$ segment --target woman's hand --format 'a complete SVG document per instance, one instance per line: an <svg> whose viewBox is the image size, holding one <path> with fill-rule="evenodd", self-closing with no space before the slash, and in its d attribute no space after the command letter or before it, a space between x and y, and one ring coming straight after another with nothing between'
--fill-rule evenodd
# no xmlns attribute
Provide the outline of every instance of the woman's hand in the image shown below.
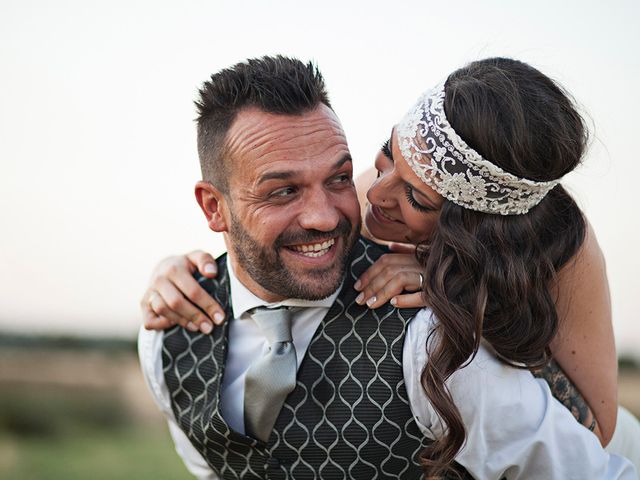
<svg viewBox="0 0 640 480"><path fill-rule="evenodd" d="M355 283L354 288L361 292L356 299L357 304L365 304L370 308L377 308L389 301L393 305L399 308L407 308L424 307L425 303L421 292L424 280L423 271L415 255L415 246L397 243L391 243L389 247L392 253L385 254L376 261Z"/></svg>
<svg viewBox="0 0 640 480"><path fill-rule="evenodd" d="M198 283L193 277L193 273L196 269L206 277L213 278L217 275L217 266L212 256L202 251L195 251L183 256L169 257L158 264L153 273L149 287L144 294L141 301L144 328L152 330L162 330L177 324L193 332L200 331L206 334L211 332L214 324L220 325L224 320L224 313L219 305Z"/></svg>

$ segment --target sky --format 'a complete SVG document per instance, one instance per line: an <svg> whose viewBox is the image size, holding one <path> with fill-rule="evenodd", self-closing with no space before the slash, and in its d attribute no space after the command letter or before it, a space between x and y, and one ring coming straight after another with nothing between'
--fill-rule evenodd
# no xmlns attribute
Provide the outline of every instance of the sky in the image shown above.
<svg viewBox="0 0 640 480"><path fill-rule="evenodd" d="M640 253L636 245L640 230L635 194L638 190L636 131L640 99L640 3L636 1L563 1L514 2L497 0L364 2L354 1L155 1L0 0L0 331L133 336L141 320L138 305L154 265L163 257L199 248L218 254L224 251L222 239L208 229L192 192L199 175L196 147L193 102L198 88L211 74L246 58L279 53L317 62L326 79L334 108L343 122L358 173L371 165L377 149L420 93L469 61L495 55L524 59L561 83L574 95L591 125L593 142L582 166L564 181L588 216L605 254L611 288L617 342L620 353L640 354L639 287Z"/></svg>

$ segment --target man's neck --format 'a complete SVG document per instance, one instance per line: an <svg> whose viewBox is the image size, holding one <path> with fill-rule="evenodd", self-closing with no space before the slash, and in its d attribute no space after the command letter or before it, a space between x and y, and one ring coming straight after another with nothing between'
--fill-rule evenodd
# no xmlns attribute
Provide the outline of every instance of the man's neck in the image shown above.
<svg viewBox="0 0 640 480"><path fill-rule="evenodd" d="M330 308L333 304L339 294L341 287L328 297L320 300L308 300L292 298L284 298L280 297L276 300L272 300L274 297L265 298L250 290L238 277L236 268L230 255L227 256L227 271L229 279L230 290L231 296L230 300L233 307L234 315L239 318L243 313L257 307L266 306L282 306L308 308Z"/></svg>
<svg viewBox="0 0 640 480"><path fill-rule="evenodd" d="M269 291L264 288L253 279L238 263L233 254L230 251L227 255L228 261L233 271L235 278L251 293L266 303L275 303L283 301L287 298Z"/></svg>

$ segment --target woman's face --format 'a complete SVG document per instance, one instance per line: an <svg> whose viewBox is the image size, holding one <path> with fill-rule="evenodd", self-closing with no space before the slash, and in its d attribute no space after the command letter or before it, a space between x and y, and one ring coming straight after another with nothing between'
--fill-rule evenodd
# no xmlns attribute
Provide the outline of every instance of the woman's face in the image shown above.
<svg viewBox="0 0 640 480"><path fill-rule="evenodd" d="M368 204L364 218L367 230L375 237L382 240L417 244L428 239L436 226L443 199L437 192L422 182L403 158L398 146L397 137L394 127L389 141L385 142L375 161L378 177L367 192Z"/></svg>

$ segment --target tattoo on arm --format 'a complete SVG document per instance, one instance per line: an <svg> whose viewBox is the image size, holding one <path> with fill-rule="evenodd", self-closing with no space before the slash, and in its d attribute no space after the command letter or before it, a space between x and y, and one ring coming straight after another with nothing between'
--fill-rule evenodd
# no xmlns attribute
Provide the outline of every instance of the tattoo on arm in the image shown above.
<svg viewBox="0 0 640 480"><path fill-rule="evenodd" d="M577 421L592 431L595 429L597 423L594 415L586 401L572 382L566 375L560 366L555 360L551 360L548 364L540 369L533 371L534 376L544 379L549 385L553 396L569 409Z"/></svg>

